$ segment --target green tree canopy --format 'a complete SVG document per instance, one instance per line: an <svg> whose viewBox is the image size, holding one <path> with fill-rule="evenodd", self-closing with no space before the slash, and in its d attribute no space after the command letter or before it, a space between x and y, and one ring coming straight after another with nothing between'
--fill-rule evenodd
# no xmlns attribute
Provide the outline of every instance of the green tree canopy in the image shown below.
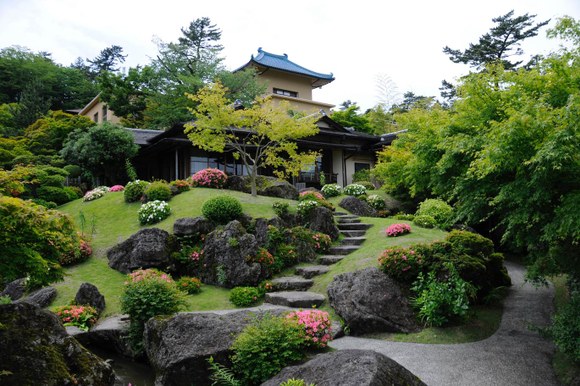
<svg viewBox="0 0 580 386"><path fill-rule="evenodd" d="M231 101L226 98L227 90L218 82L206 86L195 95L188 96L198 104L192 111L196 121L185 125L185 132L194 145L204 150L220 152L232 151L243 163L251 176L252 195L257 195L256 180L259 168L267 166L274 168L279 176L295 175L307 165L314 163L317 153L299 153L295 140L315 135L319 130L315 124L316 118L312 116L298 118L289 116L289 105L284 103L277 105L269 98L256 100L249 109L236 109Z"/></svg>

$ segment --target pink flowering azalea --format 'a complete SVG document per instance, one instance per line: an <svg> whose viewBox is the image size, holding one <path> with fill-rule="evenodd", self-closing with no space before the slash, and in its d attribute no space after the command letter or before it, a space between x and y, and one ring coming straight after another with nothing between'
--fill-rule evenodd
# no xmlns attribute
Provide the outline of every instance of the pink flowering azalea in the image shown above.
<svg viewBox="0 0 580 386"><path fill-rule="evenodd" d="M331 322L328 313L320 310L311 309L309 310L293 311L287 315L287 318L296 320L299 324L303 326L306 334L306 344L318 348L326 347L328 342L332 340L331 329Z"/></svg>
<svg viewBox="0 0 580 386"><path fill-rule="evenodd" d="M386 230L386 235L389 237L394 237L402 235L411 232L411 228L408 224L400 223L396 223L398 224L393 224L389 226Z"/></svg>
<svg viewBox="0 0 580 386"><path fill-rule="evenodd" d="M112 192L119 192L124 190L124 186L122 185L115 185L111 187L109 191Z"/></svg>
<svg viewBox="0 0 580 386"><path fill-rule="evenodd" d="M223 188L227 180L227 176L222 170L211 168L207 168L209 169L204 169L197 172L191 177L193 186L198 186L212 188Z"/></svg>

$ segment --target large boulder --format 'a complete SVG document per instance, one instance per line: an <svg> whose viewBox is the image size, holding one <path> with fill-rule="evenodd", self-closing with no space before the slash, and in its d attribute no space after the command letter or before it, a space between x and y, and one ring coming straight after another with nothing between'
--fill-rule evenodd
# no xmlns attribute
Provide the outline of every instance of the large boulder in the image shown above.
<svg viewBox="0 0 580 386"><path fill-rule="evenodd" d="M165 385L169 386L182 385L208 385L212 384L209 378L210 373L207 360L212 356L216 362L226 365L230 365L229 357L231 353L230 348L235 339L248 324L260 313L245 310L225 313L209 313L205 312L181 313L168 319L152 318L146 323L144 335L144 347L150 362L156 373L156 385ZM288 310L281 308L271 308L266 312L276 315Z"/></svg>
<svg viewBox="0 0 580 386"><path fill-rule="evenodd" d="M335 223L334 218L333 212L327 208L323 207L317 207L310 211L308 222L311 230L324 233L330 236L332 240L337 240L340 234L338 229Z"/></svg>
<svg viewBox="0 0 580 386"><path fill-rule="evenodd" d="M96 286L90 283L82 283L79 289L76 294L74 301L76 305L88 305L94 308L100 316L106 305L104 296L101 294Z"/></svg>
<svg viewBox="0 0 580 386"><path fill-rule="evenodd" d="M263 176L257 176L256 183L257 192L259 195L298 200L298 190L290 183L273 177ZM251 180L249 176L229 176L225 187L232 190L241 191L247 193L251 193Z"/></svg>
<svg viewBox="0 0 580 386"><path fill-rule="evenodd" d="M297 189L293 185L286 181L282 181L274 179L271 181L271 185L259 190L258 194L266 196L297 200L299 194Z"/></svg>
<svg viewBox="0 0 580 386"><path fill-rule="evenodd" d="M128 273L140 268L157 268L164 269L170 264L170 256L169 233L163 230L156 228L143 229L134 234L128 239L113 247L107 252L110 267L124 273Z"/></svg>
<svg viewBox="0 0 580 386"><path fill-rule="evenodd" d="M115 315L101 320L87 332L81 330L75 331L74 336L82 345L89 347L97 347L118 353L126 357L136 358L140 355L133 350L127 338L129 331L129 317L125 315ZM71 336L73 331L67 327L67 330Z"/></svg>
<svg viewBox="0 0 580 386"><path fill-rule="evenodd" d="M13 301L20 299L26 291L26 278L20 278L8 283L2 292L0 292L0 297L7 296Z"/></svg>
<svg viewBox="0 0 580 386"><path fill-rule="evenodd" d="M301 365L284 368L278 375L262 384L262 386L277 386L290 379L302 379L307 384L314 384L318 386L333 386L337 385L350 386L381 386L385 385L400 386L419 386L426 385L420 379L395 361L379 353L368 350L343 350L318 355L309 361Z"/></svg>
<svg viewBox="0 0 580 386"><path fill-rule="evenodd" d="M257 263L250 263L246 261L247 257L256 255L259 247L254 235L247 233L245 229L239 221L235 220L226 225L223 230L216 230L207 235L204 245L203 263L204 267L200 272L200 277L203 282L209 284L222 286L228 288L245 285L257 285L261 278L261 266Z"/></svg>
<svg viewBox="0 0 580 386"><path fill-rule="evenodd" d="M49 286L37 290L31 293L27 296L18 300L18 302L22 302L38 306L38 307L43 308L48 307L57 296L57 292L55 288Z"/></svg>
<svg viewBox="0 0 580 386"><path fill-rule="evenodd" d="M340 201L339 206L345 209L351 213L359 216L372 217L377 217L378 215L377 211L373 208L365 201L364 201L352 196L348 196Z"/></svg>
<svg viewBox="0 0 580 386"><path fill-rule="evenodd" d="M1 385L92 385L96 386L113 385L116 378L111 367L101 359L84 348L74 338L69 336L56 315L31 304L25 303L14 303L6 305L0 305L0 353L0 369L4 372L1 376Z"/></svg>
<svg viewBox="0 0 580 386"><path fill-rule="evenodd" d="M414 313L407 298L396 281L392 279L376 268L368 268L363 270L337 275L328 287L328 295L329 303L344 320L345 324L349 326L352 335L359 335L374 332L402 332L407 333L417 331L419 327L416 322Z"/></svg>
<svg viewBox="0 0 580 386"><path fill-rule="evenodd" d="M257 218L255 221L254 229L254 234L257 242L259 246L263 246L267 243L268 239L268 220L264 218Z"/></svg>
<svg viewBox="0 0 580 386"><path fill-rule="evenodd" d="M184 218L180 218L175 221L173 228L173 233L177 236L181 237L186 236L192 236L205 235L211 232L215 227L213 223L204 217L196 217L194 218L188 217Z"/></svg>

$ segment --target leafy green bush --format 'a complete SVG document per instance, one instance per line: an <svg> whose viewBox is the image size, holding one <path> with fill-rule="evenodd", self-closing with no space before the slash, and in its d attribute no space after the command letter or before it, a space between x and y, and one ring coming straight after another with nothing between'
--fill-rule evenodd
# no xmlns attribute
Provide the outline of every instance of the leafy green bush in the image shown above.
<svg viewBox="0 0 580 386"><path fill-rule="evenodd" d="M423 273L419 273L418 278L411 289L417 296L411 300L413 305L417 310L419 317L427 326L432 326L439 327L454 319L465 319L468 315L470 300L475 297L476 290L474 286L460 277L453 264L445 263L445 268L447 271L447 276L446 280L438 280L436 274L433 270L425 277Z"/></svg>
<svg viewBox="0 0 580 386"><path fill-rule="evenodd" d="M437 224L435 220L432 216L428 215L416 215L413 220L413 224L423 228L434 228Z"/></svg>
<svg viewBox="0 0 580 386"><path fill-rule="evenodd" d="M177 280L176 285L179 290L188 294L197 294L201 292L201 283L200 279L193 277L182 276Z"/></svg>
<svg viewBox="0 0 580 386"><path fill-rule="evenodd" d="M69 201L72 201L77 199L83 196L82 191L79 187L75 186L67 186L63 188L63 189L68 197Z"/></svg>
<svg viewBox="0 0 580 386"><path fill-rule="evenodd" d="M42 199L35 198L31 200L29 200L38 205L39 205L43 206L49 209L55 209L57 206L57 204L53 202L49 202Z"/></svg>
<svg viewBox="0 0 580 386"><path fill-rule="evenodd" d="M70 201L69 196L65 190L61 187L50 186L46 185L46 186L42 185L37 190L38 199L39 198L49 202L54 202L58 205L61 205Z"/></svg>
<svg viewBox="0 0 580 386"><path fill-rule="evenodd" d="M202 214L208 219L219 224L225 224L240 217L243 213L241 203L236 198L229 196L217 196L206 201L202 206Z"/></svg>
<svg viewBox="0 0 580 386"><path fill-rule="evenodd" d="M313 209L317 207L319 205L317 201L313 200L303 200L305 201L300 201L297 206L297 214L303 218L307 218Z"/></svg>
<svg viewBox="0 0 580 386"><path fill-rule="evenodd" d="M367 190L364 186L356 183L355 183L348 185L343 189L343 193L346 195L357 197L365 195Z"/></svg>
<svg viewBox="0 0 580 386"><path fill-rule="evenodd" d="M450 243L454 253L463 255L476 256L483 258L489 257L494 251L494 246L491 240L481 235L467 231L457 230L453 230L447 235L445 240Z"/></svg>
<svg viewBox="0 0 580 386"><path fill-rule="evenodd" d="M321 191L323 195L327 198L339 196L342 194L342 188L340 185L336 184L327 184L323 186L322 185Z"/></svg>
<svg viewBox="0 0 580 386"><path fill-rule="evenodd" d="M130 182L125 186L124 195L124 200L128 203L133 202L140 201L144 194L145 190L150 183L146 181L136 180Z"/></svg>
<svg viewBox="0 0 580 386"><path fill-rule="evenodd" d="M287 230L288 237L290 246L291 244L294 249L297 257L300 261L312 261L316 258L317 254L317 247L316 249L317 240L314 239L314 232L307 228L301 226L297 226Z"/></svg>
<svg viewBox="0 0 580 386"><path fill-rule="evenodd" d="M281 244L277 249L275 256L275 265L278 261L284 267L290 267L298 263L298 254L295 247L290 244Z"/></svg>
<svg viewBox="0 0 580 386"><path fill-rule="evenodd" d="M386 209L386 205L385 200L378 195L374 194L367 196L367 203L376 210L378 211Z"/></svg>
<svg viewBox="0 0 580 386"><path fill-rule="evenodd" d="M139 221L141 225L153 224L161 221L170 216L171 210L169 204L166 202L157 200L148 202L142 205L138 212Z"/></svg>
<svg viewBox="0 0 580 386"><path fill-rule="evenodd" d="M363 186L368 190L374 190L375 188L374 184L371 182L367 180L362 180L364 181L357 181L356 183Z"/></svg>
<svg viewBox="0 0 580 386"><path fill-rule="evenodd" d="M72 178L76 178L80 176L82 172L82 170L80 166L76 165L67 165L63 167L64 170L68 172L68 176Z"/></svg>
<svg viewBox="0 0 580 386"><path fill-rule="evenodd" d="M289 212L289 204L284 202L281 202L277 201L272 204L273 209L276 215L280 217L282 217L288 214Z"/></svg>
<svg viewBox="0 0 580 386"><path fill-rule="evenodd" d="M393 216L395 219L409 221L413 221L415 216L414 214L413 214L398 213Z"/></svg>
<svg viewBox="0 0 580 386"><path fill-rule="evenodd" d="M421 254L417 252L415 248L409 247L393 246L383 251L378 260L380 269L386 274L396 280L403 283L410 284L416 280L419 273L421 272L423 263L423 258Z"/></svg>
<svg viewBox="0 0 580 386"><path fill-rule="evenodd" d="M545 330L562 352L566 353L572 357L572 359L578 363L580 362L580 293L576 291L570 298L569 302L562 307L555 315L551 326Z"/></svg>
<svg viewBox="0 0 580 386"><path fill-rule="evenodd" d="M23 277L30 277L29 286L35 288L62 279L63 271L59 263L59 256L76 252L80 241L71 219L63 213L45 208L30 201L26 201L16 198L0 196L0 239L2 243L0 250L0 282L8 282Z"/></svg>
<svg viewBox="0 0 580 386"><path fill-rule="evenodd" d="M361 169L352 174L352 178L353 182L368 181L372 178L371 177L370 169Z"/></svg>
<svg viewBox="0 0 580 386"><path fill-rule="evenodd" d="M145 323L152 317L160 315L168 315L179 311L183 304L183 296L176 286L174 281L168 275L155 270L138 270L127 276L128 280L121 298L121 310L130 316L130 329L129 334L132 345L138 351L142 350L142 336Z"/></svg>
<svg viewBox="0 0 580 386"><path fill-rule="evenodd" d="M44 175L38 179L41 186L47 186L63 188L64 184L66 178L63 176L59 174L56 174L52 175Z"/></svg>
<svg viewBox="0 0 580 386"><path fill-rule="evenodd" d="M443 201L439 199L426 199L425 201L421 202L418 209L415 214L415 216L426 215L433 217L438 227L442 229L448 229L452 224L454 214L453 209L450 205Z"/></svg>
<svg viewBox="0 0 580 386"><path fill-rule="evenodd" d="M301 360L304 356L304 328L295 320L282 317L274 317L266 314L262 319L257 320L246 327L236 339L231 347L234 354L232 357L233 369L247 384L259 384L270 378L291 363Z"/></svg>
<svg viewBox="0 0 580 386"><path fill-rule="evenodd" d="M171 199L172 195L171 189L169 185L164 181L155 181L150 184L147 187L144 191L144 195L147 201L168 201Z"/></svg>
<svg viewBox="0 0 580 386"><path fill-rule="evenodd" d="M247 307L255 304L264 296L260 288L254 287L234 287L230 292L229 299L232 303L238 307Z"/></svg>
<svg viewBox="0 0 580 386"><path fill-rule="evenodd" d="M314 386L316 385L312 383L307 385L303 379L298 379L292 378L280 383L280 385L278 386Z"/></svg>

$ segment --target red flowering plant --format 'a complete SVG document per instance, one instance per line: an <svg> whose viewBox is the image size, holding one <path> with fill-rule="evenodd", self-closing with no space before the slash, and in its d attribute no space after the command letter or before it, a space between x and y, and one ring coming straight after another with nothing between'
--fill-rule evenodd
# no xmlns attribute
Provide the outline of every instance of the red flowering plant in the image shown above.
<svg viewBox="0 0 580 386"><path fill-rule="evenodd" d="M211 168L207 168L209 169L204 169L197 172L192 176L192 185L196 186L220 189L224 187L227 180L227 176L222 170Z"/></svg>
<svg viewBox="0 0 580 386"><path fill-rule="evenodd" d="M329 235L319 232L317 232L312 235L312 239L314 240L314 248L317 253L321 253L322 254L328 252L329 249L332 243L332 241Z"/></svg>
<svg viewBox="0 0 580 386"><path fill-rule="evenodd" d="M388 237L395 237L406 234L411 232L411 228L408 224L402 223L396 223L398 224L393 224L388 227L385 232Z"/></svg>
<svg viewBox="0 0 580 386"><path fill-rule="evenodd" d="M328 342L332 340L331 329L331 321L327 312L314 309L307 310L303 310L290 312L287 316L288 319L293 319L297 321L299 325L304 326L306 345L314 348L323 348L327 346Z"/></svg>
<svg viewBox="0 0 580 386"><path fill-rule="evenodd" d="M257 254L254 256L249 256L246 260L250 263L258 263L265 266L270 266L274 264L274 257L267 249L263 248L259 248Z"/></svg>
<svg viewBox="0 0 580 386"><path fill-rule="evenodd" d="M412 247L407 248L399 246L394 246L382 252L378 259L379 264L382 271L389 276L400 282L411 284L417 277L423 266L423 257Z"/></svg>
<svg viewBox="0 0 580 386"><path fill-rule="evenodd" d="M59 318L64 326L75 326L84 331L88 331L90 327L96 323L98 313L92 306L71 305L58 307L55 311L56 314Z"/></svg>

